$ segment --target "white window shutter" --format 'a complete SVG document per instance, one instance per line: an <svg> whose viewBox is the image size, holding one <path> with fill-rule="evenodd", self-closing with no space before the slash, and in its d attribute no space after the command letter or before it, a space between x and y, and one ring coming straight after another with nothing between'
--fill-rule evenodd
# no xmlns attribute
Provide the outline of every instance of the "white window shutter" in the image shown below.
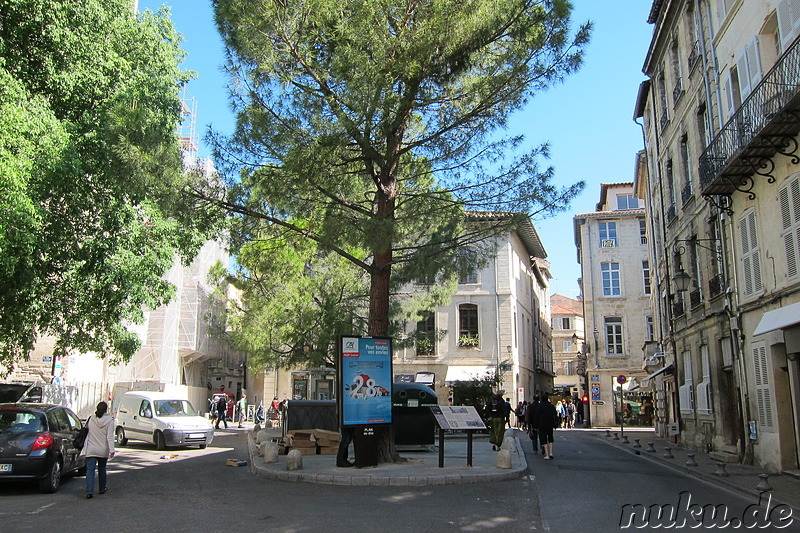
<svg viewBox="0 0 800 533"><path fill-rule="evenodd" d="M742 102L744 101L751 91L750 77L747 59L747 50L744 49L737 60L737 73L738 77L740 98Z"/></svg>

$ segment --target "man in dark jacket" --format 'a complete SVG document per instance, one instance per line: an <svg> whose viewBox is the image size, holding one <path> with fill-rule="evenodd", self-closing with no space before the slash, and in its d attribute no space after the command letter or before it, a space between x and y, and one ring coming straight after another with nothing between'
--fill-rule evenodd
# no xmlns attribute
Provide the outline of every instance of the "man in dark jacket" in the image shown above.
<svg viewBox="0 0 800 533"><path fill-rule="evenodd" d="M539 405L539 394L533 396L532 402L528 404L526 411L526 424L530 438L531 438L534 453L538 453L538 422L536 418L538 415Z"/></svg>
<svg viewBox="0 0 800 533"><path fill-rule="evenodd" d="M545 460L553 459L553 446L554 438L553 433L558 424L558 416L555 406L550 403L546 393L540 395L540 402L537 419L539 431L539 440L542 447L544 458Z"/></svg>
<svg viewBox="0 0 800 533"><path fill-rule="evenodd" d="M221 394L218 399L216 405L218 416L215 426L215 429L219 429L220 422L223 422L226 429L228 428L227 419L227 397L225 394Z"/></svg>

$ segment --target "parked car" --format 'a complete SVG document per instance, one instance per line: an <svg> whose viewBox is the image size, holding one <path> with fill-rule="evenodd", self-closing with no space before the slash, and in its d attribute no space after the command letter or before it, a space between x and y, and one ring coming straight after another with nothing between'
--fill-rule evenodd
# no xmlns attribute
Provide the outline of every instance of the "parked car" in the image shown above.
<svg viewBox="0 0 800 533"><path fill-rule="evenodd" d="M73 440L83 424L76 414L67 407L51 404L29 403L2 403L0 407L0 481L13 480L36 480L42 492L53 493L58 490L63 475L74 473L78 475L85 475L86 471L85 457L80 456L80 450L74 447Z"/></svg>
<svg viewBox="0 0 800 533"><path fill-rule="evenodd" d="M179 398L167 393L146 391L131 391L125 393L115 416L116 426L115 434L117 445L124 446L130 440L137 440L155 444L157 450L164 450L168 446L176 446L197 445L202 449L213 441L214 431L210 421L201 415L187 399Z"/></svg>

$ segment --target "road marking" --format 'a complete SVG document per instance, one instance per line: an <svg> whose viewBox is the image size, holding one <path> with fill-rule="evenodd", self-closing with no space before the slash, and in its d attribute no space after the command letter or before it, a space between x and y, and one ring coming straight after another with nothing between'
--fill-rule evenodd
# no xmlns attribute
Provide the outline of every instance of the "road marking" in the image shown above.
<svg viewBox="0 0 800 533"><path fill-rule="evenodd" d="M24 515L33 515L38 514L50 507L56 504L56 501L45 505L33 511L9 512L0 512L0 516Z"/></svg>

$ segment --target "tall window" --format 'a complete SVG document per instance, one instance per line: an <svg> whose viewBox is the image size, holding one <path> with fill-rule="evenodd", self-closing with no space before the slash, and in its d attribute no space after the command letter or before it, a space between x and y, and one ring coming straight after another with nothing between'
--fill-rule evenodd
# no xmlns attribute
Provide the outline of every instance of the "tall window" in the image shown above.
<svg viewBox="0 0 800 533"><path fill-rule="evenodd" d="M643 245L648 245L647 230L647 226L645 220L639 220L639 224L640 244Z"/></svg>
<svg viewBox="0 0 800 533"><path fill-rule="evenodd" d="M679 388L679 394L680 410L683 412L694 412L695 408L694 402L693 385L693 373L691 352L687 351L682 353L684 379L683 384Z"/></svg>
<svg viewBox="0 0 800 533"><path fill-rule="evenodd" d="M462 304L458 306L459 312L459 343L463 346L477 346L479 334L478 321L478 306L475 304Z"/></svg>
<svg viewBox="0 0 800 533"><path fill-rule="evenodd" d="M744 283L744 295L749 296L761 292L763 288L760 265L760 258L755 209L748 209L740 220L741 252L741 257L743 269Z"/></svg>
<svg viewBox="0 0 800 533"><path fill-rule="evenodd" d="M655 337L654 328L654 323L653 316L645 316L645 325L646 329L645 334L645 341L653 341Z"/></svg>
<svg viewBox="0 0 800 533"><path fill-rule="evenodd" d="M425 317L421 320L417 322L417 332L416 339L417 355L433 355L435 352L436 338L435 319L435 315L433 312L425 313Z"/></svg>
<svg viewBox="0 0 800 533"><path fill-rule="evenodd" d="M562 317L561 320L562 329L571 329L571 321L569 317Z"/></svg>
<svg viewBox="0 0 800 533"><path fill-rule="evenodd" d="M573 344L571 340L563 340L562 343L562 352L572 352L573 350Z"/></svg>
<svg viewBox="0 0 800 533"><path fill-rule="evenodd" d="M603 262L601 265L601 276L602 280L603 296L621 296L621 288L619 262Z"/></svg>
<svg viewBox="0 0 800 533"><path fill-rule="evenodd" d="M459 279L459 284L473 284L478 283L478 277L476 263L477 265L477 252L474 250L469 249L461 251L460 256L461 269Z"/></svg>
<svg viewBox="0 0 800 533"><path fill-rule="evenodd" d="M606 341L607 354L612 355L623 355L622 317L605 317Z"/></svg>
<svg viewBox="0 0 800 533"><path fill-rule="evenodd" d="M708 345L701 345L700 349L701 357L701 363L703 375L703 379L697 386L696 392L697 394L697 409L700 414L709 414L713 413L713 404L711 386L711 374L710 359Z"/></svg>
<svg viewBox="0 0 800 533"><path fill-rule="evenodd" d="M758 37L754 36L747 44L737 60L737 70L740 94L741 101L743 102L761 80L762 76L758 44Z"/></svg>
<svg viewBox="0 0 800 533"><path fill-rule="evenodd" d="M688 137L685 133L681 138L680 143L680 152L682 168L685 182L685 186L682 192L682 203L684 204L691 198L693 193L692 178L688 141Z"/></svg>
<svg viewBox="0 0 800 533"><path fill-rule="evenodd" d="M787 276L791 279L797 276L800 270L800 178L795 178L785 187L779 190L779 201L781 210L782 228L782 235L784 243L786 259Z"/></svg>
<svg viewBox="0 0 800 533"><path fill-rule="evenodd" d="M639 209L639 200L632 194L621 194L616 196L617 202L617 210L624 210Z"/></svg>
<svg viewBox="0 0 800 533"><path fill-rule="evenodd" d="M642 261L642 269L643 283L644 295L651 295L651 281L650 272L649 261Z"/></svg>
<svg viewBox="0 0 800 533"><path fill-rule="evenodd" d="M617 246L617 231L616 222L610 221L612 222L599 222L600 247L613 247Z"/></svg>

